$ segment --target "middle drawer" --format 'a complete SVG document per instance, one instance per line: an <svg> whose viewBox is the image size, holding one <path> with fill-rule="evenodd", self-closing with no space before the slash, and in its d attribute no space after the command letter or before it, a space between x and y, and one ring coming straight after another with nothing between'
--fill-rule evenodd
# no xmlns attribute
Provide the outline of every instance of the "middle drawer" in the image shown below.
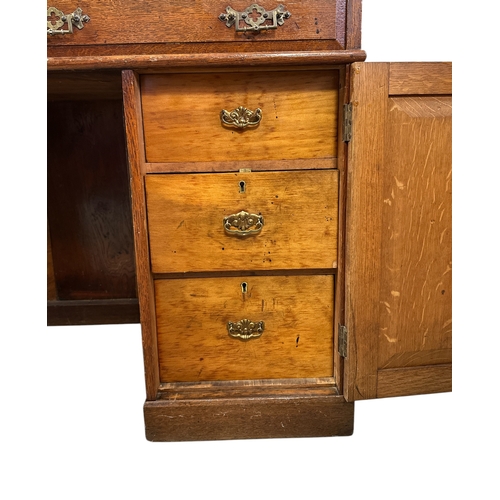
<svg viewBox="0 0 500 500"><path fill-rule="evenodd" d="M214 271L247 270L326 269L337 268L338 188L338 170L322 170L318 171L246 172L219 174L158 174L146 176L146 189L152 272L157 274Z"/></svg>

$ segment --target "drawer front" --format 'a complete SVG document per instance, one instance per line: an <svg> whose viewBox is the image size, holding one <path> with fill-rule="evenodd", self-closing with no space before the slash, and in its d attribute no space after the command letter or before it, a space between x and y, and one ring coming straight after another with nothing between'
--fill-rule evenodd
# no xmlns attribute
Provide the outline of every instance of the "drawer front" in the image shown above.
<svg viewBox="0 0 500 500"><path fill-rule="evenodd" d="M160 377L162 382L214 380L238 380L268 378L328 377L333 375L333 276L329 275L305 276L173 279L157 280L155 286ZM254 335L248 341L236 336L243 327L247 324L247 335ZM244 320L248 320L254 324L253 329Z"/></svg>
<svg viewBox="0 0 500 500"><path fill-rule="evenodd" d="M72 34L58 34L48 37L48 46L66 46L87 44L96 45L159 43L170 42L260 42L296 40L334 40L338 42L338 48L343 48L345 36L345 1L320 0L300 1L291 1L285 4L285 10L291 13L291 17L276 28L263 31L236 32L235 26L229 27L218 17L226 12L228 4L237 12L242 12L253 3L248 0L223 1L211 0L184 2L161 2L150 0L118 0L111 2L107 0L60 0L49 5L55 7L64 14L68 15L73 13L78 6L84 15L90 16L90 21L80 30L75 27ZM279 1L262 0L262 6L270 11L278 7ZM48 18L53 28L67 29L67 26L59 27L56 15L51 14ZM252 18L258 18L262 15L255 12ZM243 20L240 27L249 26ZM269 19L264 25L272 24Z"/></svg>
<svg viewBox="0 0 500 500"><path fill-rule="evenodd" d="M339 75L337 70L306 71L152 75L142 75L141 87L146 155L147 162L194 162L262 160L286 160L308 158L331 158L337 156L337 128ZM222 110L239 115L241 119L229 124L220 118ZM245 114L253 113L246 127L237 127L245 122ZM261 110L260 121L256 124L259 118L257 109Z"/></svg>
<svg viewBox="0 0 500 500"><path fill-rule="evenodd" d="M183 174L147 175L146 187L152 273L163 273L244 270L323 269L335 268L337 264L338 194L338 170L324 170L320 171L259 172L216 174Z"/></svg>

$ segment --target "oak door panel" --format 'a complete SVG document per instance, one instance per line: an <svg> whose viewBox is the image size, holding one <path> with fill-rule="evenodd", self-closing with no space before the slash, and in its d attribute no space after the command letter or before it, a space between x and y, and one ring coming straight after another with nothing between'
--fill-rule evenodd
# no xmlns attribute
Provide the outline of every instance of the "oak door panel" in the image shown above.
<svg viewBox="0 0 500 500"><path fill-rule="evenodd" d="M347 213L346 288L347 325L350 336L346 372L348 400L451 390L451 376L441 377L442 373L451 373L451 64L394 63L357 64L352 65L353 136L349 148L349 160ZM398 381L392 387L390 380ZM445 371L436 368L439 364Z"/></svg>

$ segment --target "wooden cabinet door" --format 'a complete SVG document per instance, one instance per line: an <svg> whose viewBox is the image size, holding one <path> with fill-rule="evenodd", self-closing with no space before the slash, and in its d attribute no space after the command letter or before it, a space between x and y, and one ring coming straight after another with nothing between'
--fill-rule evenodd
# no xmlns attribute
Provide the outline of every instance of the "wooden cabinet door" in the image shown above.
<svg viewBox="0 0 500 500"><path fill-rule="evenodd" d="M348 167L346 217L346 324L348 335L347 355L344 365L344 393L348 401L373 398L451 391L451 125L451 63L356 63L351 66L352 137L348 145Z"/></svg>

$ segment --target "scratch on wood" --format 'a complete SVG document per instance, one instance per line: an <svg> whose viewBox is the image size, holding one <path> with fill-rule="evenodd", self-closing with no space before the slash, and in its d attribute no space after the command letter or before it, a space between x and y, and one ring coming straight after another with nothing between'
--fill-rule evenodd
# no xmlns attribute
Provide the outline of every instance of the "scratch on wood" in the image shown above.
<svg viewBox="0 0 500 500"><path fill-rule="evenodd" d="M422 346L425 346L426 341L427 337L427 336L429 329L427 328L424 333L423 335L423 339Z"/></svg>

